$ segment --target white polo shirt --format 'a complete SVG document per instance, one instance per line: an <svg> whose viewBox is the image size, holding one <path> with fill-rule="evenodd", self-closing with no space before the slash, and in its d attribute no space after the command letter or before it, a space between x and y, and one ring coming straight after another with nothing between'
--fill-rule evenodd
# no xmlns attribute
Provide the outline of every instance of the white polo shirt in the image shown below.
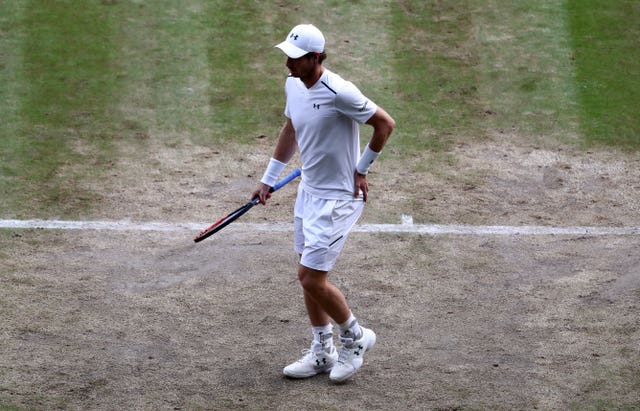
<svg viewBox="0 0 640 411"><path fill-rule="evenodd" d="M301 188L316 197L335 200L347 200L353 198L355 168L360 155L359 124L364 123L377 111L377 105L362 94L356 86L325 68L321 78L309 90L299 78L289 76L285 85L286 100L285 115L291 119L295 132L302 163L302 177Z"/></svg>

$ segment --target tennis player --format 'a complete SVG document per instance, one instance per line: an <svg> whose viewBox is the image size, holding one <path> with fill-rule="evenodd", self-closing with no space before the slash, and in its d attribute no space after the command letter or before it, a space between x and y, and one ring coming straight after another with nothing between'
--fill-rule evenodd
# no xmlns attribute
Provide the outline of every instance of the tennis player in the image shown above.
<svg viewBox="0 0 640 411"><path fill-rule="evenodd" d="M350 231L359 218L368 197L367 173L386 143L395 126L395 122L387 112L363 95L356 86L323 66L326 57L324 36L318 28L309 24L302 24L293 28L284 41L275 46L287 54L286 66L291 72L285 83L286 105L284 113L287 119L281 131L272 157L257 189L253 194L265 205L269 191L298 148L302 164L302 178L294 208L294 249L300 256L298 274L311 327L312 341L310 347L299 360L285 367L283 373L292 378L305 378L329 371L332 382L343 382L355 374L362 365L364 353L372 348L376 341L376 333L362 326L351 311L343 293L327 277L339 255ZM359 124L372 125L373 132L368 144L360 155ZM340 353L334 345L332 320L339 326Z"/></svg>

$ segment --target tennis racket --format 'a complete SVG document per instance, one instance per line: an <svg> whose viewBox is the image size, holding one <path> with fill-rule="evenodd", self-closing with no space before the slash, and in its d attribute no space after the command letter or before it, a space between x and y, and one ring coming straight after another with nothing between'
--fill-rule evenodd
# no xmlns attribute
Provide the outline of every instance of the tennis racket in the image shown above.
<svg viewBox="0 0 640 411"><path fill-rule="evenodd" d="M199 233L194 239L196 243L201 241L221 230L247 212L254 206L260 202L257 196L250 201L216 222ZM275 192L296 178L301 175L301 170L298 167L284 178L275 184L269 191L271 193Z"/></svg>

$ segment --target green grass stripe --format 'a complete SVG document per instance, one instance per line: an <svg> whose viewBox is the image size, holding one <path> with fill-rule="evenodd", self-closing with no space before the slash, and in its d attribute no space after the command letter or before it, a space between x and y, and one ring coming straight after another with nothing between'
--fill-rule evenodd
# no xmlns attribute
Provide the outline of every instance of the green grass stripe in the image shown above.
<svg viewBox="0 0 640 411"><path fill-rule="evenodd" d="M121 118L122 139L121 146L125 147L128 143L145 150L145 141L153 141L161 144L174 145L200 135L208 135L211 131L211 122L209 84L209 69L206 51L210 40L209 33L211 23L208 19L207 2L196 0L163 0L152 3L138 2L131 4L117 2L111 7L120 20L119 29L120 35L124 40L118 46L123 88L119 98L119 114Z"/></svg>
<svg viewBox="0 0 640 411"><path fill-rule="evenodd" d="M394 3L393 15L394 84L398 91L397 100L400 131L404 128L403 143L408 151L429 149L436 152L447 149L453 141L472 141L502 134L519 137L527 141L570 142L577 136L578 112L572 66L569 33L561 0L551 0L536 2L512 2L504 0L467 0L454 2L435 2L403 1Z"/></svg>
<svg viewBox="0 0 640 411"><path fill-rule="evenodd" d="M581 106L581 125L583 133L589 142L601 143L637 149L640 144L640 117L637 112L640 105L640 4L637 0L568 0L566 5L573 49L573 56Z"/></svg>
<svg viewBox="0 0 640 411"><path fill-rule="evenodd" d="M118 83L112 51L113 47L112 21L105 5L98 1L79 2L69 1L34 1L19 3L7 9L9 22L3 30L10 39L3 43L11 45L12 61L10 68L2 76L14 82L11 91L12 111L9 115L8 127L2 129L0 152L2 158L1 181L4 201L13 201L27 212L44 207L57 214L85 209L96 199L90 194L78 189L75 183L85 173L91 174L107 161L110 135L105 129L112 120L112 99ZM87 167L81 174L64 171L67 166L85 163Z"/></svg>
<svg viewBox="0 0 640 411"><path fill-rule="evenodd" d="M51 129L85 126L104 119L108 114L110 98L115 86L115 63L112 52L114 48L111 23L106 12L106 7L98 2L49 1L33 0L27 7L23 22L27 30L23 45L23 75L30 86L23 104L22 110L26 121L35 126L45 126Z"/></svg>
<svg viewBox="0 0 640 411"><path fill-rule="evenodd" d="M162 0L150 5L143 3L134 8L123 7L118 3L114 6L127 22L120 27L127 40L121 45L122 67L125 85L120 105L128 126L138 130L138 134L162 144L173 145L189 140L202 145L219 145L227 141L245 143L254 142L253 137L264 134L275 135L283 121L283 105L282 86L286 74L279 55L271 49L274 26L260 23L266 17L268 9L262 2L246 1L233 2L192 0Z"/></svg>
<svg viewBox="0 0 640 411"><path fill-rule="evenodd" d="M392 10L392 25L391 30L393 55L392 62L394 70L393 85L397 92L394 106L403 149L411 151L446 149L453 140L476 134L479 111L477 74L474 67L477 56L467 46L473 25L468 2L440 2L402 1L394 3Z"/></svg>
<svg viewBox="0 0 640 411"><path fill-rule="evenodd" d="M515 2L503 0L475 1L471 3L474 25L473 40L479 59L477 69L485 127L494 135L502 135L509 139L517 136L529 142L553 144L557 142L575 142L578 137L578 107L571 60L571 48L568 28L562 0L550 0L531 2Z"/></svg>
<svg viewBox="0 0 640 411"><path fill-rule="evenodd" d="M264 24L265 17L279 8L261 2L244 0L231 3L224 1L213 1L208 3L208 17L210 24L209 40L207 44L207 57L209 61L210 91L210 104L212 111L214 136L219 139L234 139L241 142L251 142L253 137L265 134L276 134L284 120L283 114L284 108L283 84L286 74L282 57L273 47L276 38L286 35L289 29L285 19L281 24Z"/></svg>

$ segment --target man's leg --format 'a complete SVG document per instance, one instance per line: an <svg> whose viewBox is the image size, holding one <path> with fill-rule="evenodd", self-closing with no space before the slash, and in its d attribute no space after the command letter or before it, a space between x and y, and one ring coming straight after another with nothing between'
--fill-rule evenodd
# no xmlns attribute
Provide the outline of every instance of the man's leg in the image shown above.
<svg viewBox="0 0 640 411"><path fill-rule="evenodd" d="M307 377L331 370L331 379L336 382L344 381L355 373L362 364L362 354L372 348L375 343L375 335L372 331L360 326L350 310L344 294L333 284L328 281L328 273L339 255L349 232L361 214L363 203L355 201L341 201L316 199L299 189L295 207L294 230L294 247L301 257L298 274L304 293L304 299L311 325L314 338L311 347L302 358L284 369L285 375L300 378ZM340 357L333 346L331 319L339 325L342 345ZM326 359L326 366L321 364Z"/></svg>
<svg viewBox="0 0 640 411"><path fill-rule="evenodd" d="M326 280L328 273L310 269L300 265L299 276L301 283L310 288L310 292L303 286L305 303L310 321L313 338L310 350L306 350L302 358L284 368L283 373L287 376L293 378L305 378L330 371L338 359L338 354L333 343L333 334L330 316L316 299L319 296L324 295L322 301L331 301L337 297L338 307L346 307L348 318L350 313L344 297L340 291ZM315 290L320 290L320 294L316 293ZM331 308L329 312L335 312ZM329 289L327 294L327 285Z"/></svg>
<svg viewBox="0 0 640 411"><path fill-rule="evenodd" d="M310 320L313 325L328 324L327 318L333 319L340 326L340 339L343 344L338 360L332 368L330 377L332 381L339 383L345 381L355 374L362 365L364 353L372 348L376 340L376 336L373 331L359 326L358 322L351 312L343 293L334 285L327 280L328 272L316 270L300 265L299 270L299 279L305 292L305 302Z"/></svg>
<svg viewBox="0 0 640 411"><path fill-rule="evenodd" d="M330 323L331 319L329 316L316 302L305 290L304 292L304 300L309 319L312 326L322 326Z"/></svg>
<svg viewBox="0 0 640 411"><path fill-rule="evenodd" d="M305 303L311 324L314 326L320 326L328 324L332 318L337 324L342 324L350 318L351 313L346 299L340 290L334 285L327 280L328 272L312 269L299 264L298 277L303 288Z"/></svg>

